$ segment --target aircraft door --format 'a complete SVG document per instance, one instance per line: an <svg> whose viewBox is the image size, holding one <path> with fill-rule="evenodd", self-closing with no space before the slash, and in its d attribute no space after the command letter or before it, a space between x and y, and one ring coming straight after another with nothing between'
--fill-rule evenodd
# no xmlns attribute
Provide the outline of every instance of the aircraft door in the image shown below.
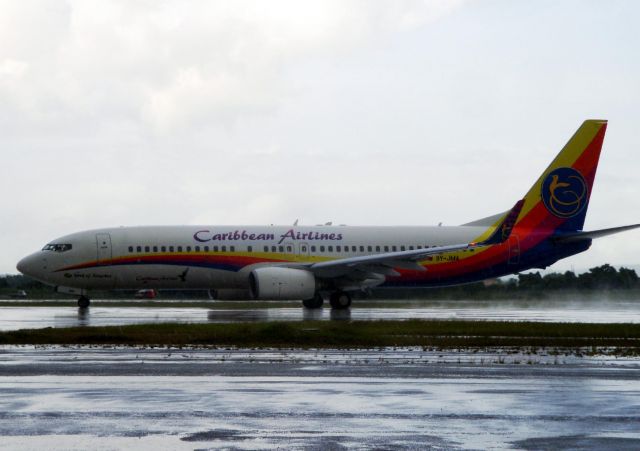
<svg viewBox="0 0 640 451"><path fill-rule="evenodd" d="M520 260L520 250L519 239L517 235L512 234L508 240L508 264L518 264Z"/></svg>
<svg viewBox="0 0 640 451"><path fill-rule="evenodd" d="M110 264L112 257L112 246L110 234L106 233L96 233L97 255L97 259L99 264Z"/></svg>

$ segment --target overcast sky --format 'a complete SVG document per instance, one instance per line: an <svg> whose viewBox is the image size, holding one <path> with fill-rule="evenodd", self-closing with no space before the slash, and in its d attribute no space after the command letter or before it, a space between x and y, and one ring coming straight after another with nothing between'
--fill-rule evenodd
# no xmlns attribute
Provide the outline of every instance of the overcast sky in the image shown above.
<svg viewBox="0 0 640 451"><path fill-rule="evenodd" d="M640 157L640 1L326 1L40 1L0 1L0 187L3 197L0 225L0 273L15 273L15 261L59 236L81 230L109 226L159 224L276 224L333 222L354 225L456 225L509 209L527 190L585 118L604 118L610 121L586 223L587 230L640 222ZM583 269L607 262L616 265L640 265L640 231L598 240L589 252L557 263L552 269Z"/></svg>

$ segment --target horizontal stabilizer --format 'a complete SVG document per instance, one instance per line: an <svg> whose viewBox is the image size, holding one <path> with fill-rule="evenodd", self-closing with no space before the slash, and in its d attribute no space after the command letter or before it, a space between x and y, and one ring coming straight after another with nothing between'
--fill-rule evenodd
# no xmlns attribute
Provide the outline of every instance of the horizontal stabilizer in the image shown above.
<svg viewBox="0 0 640 451"><path fill-rule="evenodd" d="M633 224L635 225L630 225L612 228L602 229L593 231L585 232L582 231L580 232L565 234L553 237L554 241L559 242L573 242L585 240L598 238L622 232L638 228L640 224Z"/></svg>

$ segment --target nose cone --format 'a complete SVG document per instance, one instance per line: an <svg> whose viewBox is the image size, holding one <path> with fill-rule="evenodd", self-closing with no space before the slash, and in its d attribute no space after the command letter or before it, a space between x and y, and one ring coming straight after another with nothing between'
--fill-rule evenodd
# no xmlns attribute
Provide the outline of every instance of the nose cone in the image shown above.
<svg viewBox="0 0 640 451"><path fill-rule="evenodd" d="M33 275L35 271L36 256L32 254L20 260L17 264L17 270L21 273L25 275Z"/></svg>

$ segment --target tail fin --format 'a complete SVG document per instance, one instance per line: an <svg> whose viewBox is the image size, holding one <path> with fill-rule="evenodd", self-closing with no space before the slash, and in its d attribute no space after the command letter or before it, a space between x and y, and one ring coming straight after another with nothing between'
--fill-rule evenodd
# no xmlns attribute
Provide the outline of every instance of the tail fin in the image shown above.
<svg viewBox="0 0 640 451"><path fill-rule="evenodd" d="M482 245L500 244L508 239L520 213L524 204L524 199L517 202L511 210L504 215L503 219L498 223L493 232L489 237L481 243Z"/></svg>
<svg viewBox="0 0 640 451"><path fill-rule="evenodd" d="M553 233L557 231L565 233L582 230L594 181L607 124L607 120L586 120L575 133L552 162L526 194L523 207L515 228L524 230L542 230Z"/></svg>

